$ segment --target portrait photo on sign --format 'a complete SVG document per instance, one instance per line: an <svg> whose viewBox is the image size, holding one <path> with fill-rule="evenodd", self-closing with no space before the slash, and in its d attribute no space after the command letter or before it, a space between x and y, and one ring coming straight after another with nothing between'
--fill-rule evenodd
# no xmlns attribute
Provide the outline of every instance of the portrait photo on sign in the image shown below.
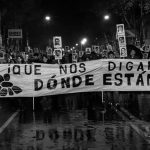
<svg viewBox="0 0 150 150"><path fill-rule="evenodd" d="M72 54L72 62L77 62L78 58L78 54L76 53L77 54Z"/></svg>
<svg viewBox="0 0 150 150"><path fill-rule="evenodd" d="M148 54L149 53L145 52L141 55L143 55L143 59L148 59Z"/></svg>
<svg viewBox="0 0 150 150"><path fill-rule="evenodd" d="M60 36L57 36L53 37L53 40L54 48L61 48L62 46L62 40Z"/></svg>
<svg viewBox="0 0 150 150"><path fill-rule="evenodd" d="M62 50L60 49L56 49L54 50L55 60L62 59Z"/></svg>
<svg viewBox="0 0 150 150"><path fill-rule="evenodd" d="M51 47L47 47L46 50L47 56L49 56L53 55L53 51Z"/></svg>
<svg viewBox="0 0 150 150"><path fill-rule="evenodd" d="M65 51L68 51L69 50L69 46L65 46Z"/></svg>
<svg viewBox="0 0 150 150"><path fill-rule="evenodd" d="M124 34L125 30L124 32L124 24L117 24L117 33L120 34Z"/></svg>
<svg viewBox="0 0 150 150"><path fill-rule="evenodd" d="M94 52L95 52L95 49L96 45L92 45L92 47L91 51Z"/></svg>
<svg viewBox="0 0 150 150"><path fill-rule="evenodd" d="M81 59L82 55L83 57L84 51L79 51L79 56Z"/></svg>
<svg viewBox="0 0 150 150"><path fill-rule="evenodd" d="M120 57L127 57L127 48L125 47L120 47Z"/></svg>
<svg viewBox="0 0 150 150"><path fill-rule="evenodd" d="M126 45L126 41L125 36L118 36L118 40L120 47L122 45Z"/></svg>
<svg viewBox="0 0 150 150"><path fill-rule="evenodd" d="M72 51L72 54L76 54L76 50L74 48Z"/></svg>
<svg viewBox="0 0 150 150"><path fill-rule="evenodd" d="M95 46L94 51L95 53L99 54L100 53L100 49L99 46Z"/></svg>
<svg viewBox="0 0 150 150"><path fill-rule="evenodd" d="M91 48L86 48L85 52L87 53L85 54L91 54Z"/></svg>
<svg viewBox="0 0 150 150"><path fill-rule="evenodd" d="M147 54L150 50L150 45L145 45L144 52L147 52Z"/></svg>

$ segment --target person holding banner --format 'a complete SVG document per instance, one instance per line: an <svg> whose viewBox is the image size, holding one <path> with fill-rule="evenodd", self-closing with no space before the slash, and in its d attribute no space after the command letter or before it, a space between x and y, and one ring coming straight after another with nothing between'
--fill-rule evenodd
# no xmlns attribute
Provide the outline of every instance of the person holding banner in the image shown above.
<svg viewBox="0 0 150 150"><path fill-rule="evenodd" d="M108 59L114 59L115 57L115 55L113 51L109 51L108 54Z"/></svg>
<svg viewBox="0 0 150 150"><path fill-rule="evenodd" d="M141 53L140 49L137 48L131 45L127 45L127 51L129 60L130 59L142 59L143 57L142 53Z"/></svg>

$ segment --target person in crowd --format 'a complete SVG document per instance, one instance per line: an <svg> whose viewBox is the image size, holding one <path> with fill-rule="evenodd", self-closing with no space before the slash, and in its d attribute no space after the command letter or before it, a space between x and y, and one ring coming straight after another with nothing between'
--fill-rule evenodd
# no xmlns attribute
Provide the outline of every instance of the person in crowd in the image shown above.
<svg viewBox="0 0 150 150"><path fill-rule="evenodd" d="M127 50L128 58L131 59L142 59L143 57L141 50L136 47L133 45L127 45Z"/></svg>
<svg viewBox="0 0 150 150"><path fill-rule="evenodd" d="M43 63L47 63L48 59L46 55L43 55L43 60L42 61Z"/></svg>
<svg viewBox="0 0 150 150"><path fill-rule="evenodd" d="M36 52L33 57L33 58L32 62L37 63L41 63L40 58L39 60L39 56Z"/></svg>
<svg viewBox="0 0 150 150"><path fill-rule="evenodd" d="M113 51L109 51L108 54L108 59L114 59L115 57L115 55Z"/></svg>
<svg viewBox="0 0 150 150"><path fill-rule="evenodd" d="M21 64L24 63L23 58L20 56L18 56L16 62L17 64Z"/></svg>
<svg viewBox="0 0 150 150"><path fill-rule="evenodd" d="M130 52L128 57L131 59L142 59L142 54L138 53L137 53L133 48Z"/></svg>
<svg viewBox="0 0 150 150"><path fill-rule="evenodd" d="M149 51L147 59L150 59L150 51Z"/></svg>
<svg viewBox="0 0 150 150"><path fill-rule="evenodd" d="M54 64L55 63L54 60L55 60L54 56L48 56L47 63L48 64Z"/></svg>

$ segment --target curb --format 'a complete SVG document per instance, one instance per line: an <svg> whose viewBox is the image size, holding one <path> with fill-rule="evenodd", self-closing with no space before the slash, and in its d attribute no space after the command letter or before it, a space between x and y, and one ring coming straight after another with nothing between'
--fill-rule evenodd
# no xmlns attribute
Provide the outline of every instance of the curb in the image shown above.
<svg viewBox="0 0 150 150"><path fill-rule="evenodd" d="M19 111L20 110L17 111L11 115L11 116L0 128L0 134L5 130L15 117L18 115Z"/></svg>

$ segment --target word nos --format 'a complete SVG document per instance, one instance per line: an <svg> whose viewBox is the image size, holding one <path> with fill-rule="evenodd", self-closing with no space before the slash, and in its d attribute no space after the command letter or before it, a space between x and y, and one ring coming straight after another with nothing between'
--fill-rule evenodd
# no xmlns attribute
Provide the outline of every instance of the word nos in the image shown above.
<svg viewBox="0 0 150 150"><path fill-rule="evenodd" d="M60 67L59 68L60 75L66 76L62 78L61 79L56 77L56 75L54 75L49 79L47 81L46 86L45 84L42 79L35 79L34 82L34 90L37 91L41 90L45 85L47 88L48 90L52 90L56 89L59 84L60 84L62 89L65 88L78 87L83 83L86 85L84 86L89 86L94 85L93 79L94 75L92 74L85 74L86 70L86 68L85 63L81 63L77 64L63 65L58 66ZM75 75L76 73L82 75Z"/></svg>
<svg viewBox="0 0 150 150"><path fill-rule="evenodd" d="M121 62L118 63L120 64L117 64L114 62L109 61L108 64L108 73L103 74L103 85L112 85L121 86L123 83L124 81L128 86L132 86L132 84L134 82L130 82L134 79L135 83L135 85L140 86L150 85L150 74L146 72L150 70L150 61L147 61L147 65L144 65L143 62L140 62L137 64L136 65L131 61L126 62L126 64L124 64ZM118 73L115 73L116 72Z"/></svg>

